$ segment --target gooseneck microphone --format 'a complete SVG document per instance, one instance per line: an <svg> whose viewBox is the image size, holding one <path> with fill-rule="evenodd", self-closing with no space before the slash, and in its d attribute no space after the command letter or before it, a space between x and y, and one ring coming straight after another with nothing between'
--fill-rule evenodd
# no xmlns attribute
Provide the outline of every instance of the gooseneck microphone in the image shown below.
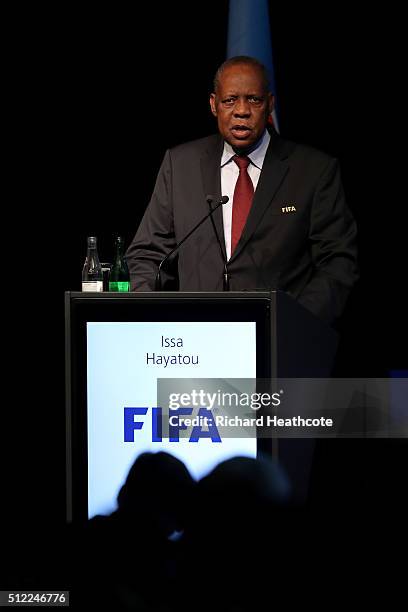
<svg viewBox="0 0 408 612"><path fill-rule="evenodd" d="M213 213L221 206L227 203L229 199L228 196L222 196L221 198L214 208L211 208L210 212L201 219L190 231L161 261L159 265L156 277L155 284L155 291L161 291L162 287L161 276L161 270L163 265L180 247L209 217L212 217ZM206 197L208 203L208 198L212 199L211 195Z"/></svg>
<svg viewBox="0 0 408 612"><path fill-rule="evenodd" d="M223 291L230 291L229 283L229 279L228 266L227 259L222 246L221 240L218 233L213 217L211 215L211 221L216 238L219 245L224 267L223 274ZM211 212L216 208L212 209L213 196L209 195L206 199Z"/></svg>

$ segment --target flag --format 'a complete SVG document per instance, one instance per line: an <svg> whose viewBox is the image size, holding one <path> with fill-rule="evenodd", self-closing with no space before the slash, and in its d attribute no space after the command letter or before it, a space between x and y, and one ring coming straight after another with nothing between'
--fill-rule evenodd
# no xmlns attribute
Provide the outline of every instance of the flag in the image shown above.
<svg viewBox="0 0 408 612"><path fill-rule="evenodd" d="M275 79L273 65L268 0L230 0L229 5L228 35L227 52L227 59L239 55L245 55L253 57L259 60L266 67L271 90L275 98L275 104L271 120L276 130L279 132Z"/></svg>

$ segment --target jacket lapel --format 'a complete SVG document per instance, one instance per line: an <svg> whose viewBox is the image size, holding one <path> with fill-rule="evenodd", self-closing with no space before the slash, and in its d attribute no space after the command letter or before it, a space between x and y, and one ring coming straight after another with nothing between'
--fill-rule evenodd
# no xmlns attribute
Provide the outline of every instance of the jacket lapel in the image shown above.
<svg viewBox="0 0 408 612"><path fill-rule="evenodd" d="M284 179L289 169L288 156L288 149L285 145L285 143L276 133L272 133L270 143L264 161L258 184L255 193L253 203L240 239L231 257L230 261L234 259L241 251L249 240L270 204Z"/></svg>
<svg viewBox="0 0 408 612"><path fill-rule="evenodd" d="M220 166L224 143L220 136L213 147L211 145L201 159L201 169L204 192L205 196L209 195L213 196L213 202L212 206L214 207L221 197L221 173ZM222 207L221 205L212 216L221 245L224 253L226 259Z"/></svg>

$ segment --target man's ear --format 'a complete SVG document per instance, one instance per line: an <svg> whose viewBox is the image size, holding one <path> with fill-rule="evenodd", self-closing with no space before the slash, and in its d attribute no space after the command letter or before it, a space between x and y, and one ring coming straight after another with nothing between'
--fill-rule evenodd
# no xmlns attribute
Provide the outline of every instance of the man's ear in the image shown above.
<svg viewBox="0 0 408 612"><path fill-rule="evenodd" d="M268 108L269 114L271 114L274 108L275 104L275 99L272 93L270 91L268 94Z"/></svg>
<svg viewBox="0 0 408 612"><path fill-rule="evenodd" d="M213 92L210 96L210 105L212 113L215 117L217 117L216 100L216 94L214 93Z"/></svg>

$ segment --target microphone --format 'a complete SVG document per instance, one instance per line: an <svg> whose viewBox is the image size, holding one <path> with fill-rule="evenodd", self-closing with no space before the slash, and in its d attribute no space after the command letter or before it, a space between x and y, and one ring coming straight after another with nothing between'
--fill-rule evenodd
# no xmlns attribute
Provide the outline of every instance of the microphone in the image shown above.
<svg viewBox="0 0 408 612"><path fill-rule="evenodd" d="M221 198L214 208L211 208L210 212L201 219L190 231L162 260L159 265L156 277L155 286L155 291L160 291L162 287L161 278L161 270L163 265L180 247L209 217L212 217L213 213L221 206L227 203L229 199L228 196L222 196ZM213 198L211 196L207 196L207 202L209 198Z"/></svg>
<svg viewBox="0 0 408 612"><path fill-rule="evenodd" d="M216 238L220 248L221 256L224 265L223 278L223 291L230 291L229 282L229 277L227 261L222 245L213 217L211 215L211 221ZM210 212L216 208L212 209L213 196L209 195L206 199L209 206ZM228 196L223 196L226 197ZM228 197L227 200L228 202Z"/></svg>

